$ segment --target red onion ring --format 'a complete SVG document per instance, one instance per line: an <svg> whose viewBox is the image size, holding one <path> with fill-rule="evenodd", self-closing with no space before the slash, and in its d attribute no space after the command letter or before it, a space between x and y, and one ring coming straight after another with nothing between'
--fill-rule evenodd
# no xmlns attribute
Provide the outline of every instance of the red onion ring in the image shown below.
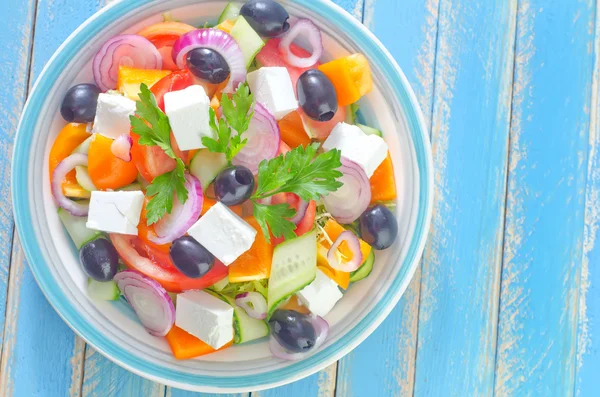
<svg viewBox="0 0 600 397"><path fill-rule="evenodd" d="M244 292L246 293L238 294L235 299L236 304L240 307L252 318L262 320L266 319L268 310L267 303L263 295L257 292Z"/></svg>
<svg viewBox="0 0 600 397"><path fill-rule="evenodd" d="M159 245L167 244L184 235L195 222L199 219L201 212L204 198L202 188L198 179L194 176L190 174L185 175L186 180L185 187L188 192L188 199L183 205L176 198L171 213L164 216L153 226L157 236L149 236L150 241Z"/></svg>
<svg viewBox="0 0 600 397"><path fill-rule="evenodd" d="M226 32L216 29L208 28L210 29L199 29L184 34L174 43L173 48L172 56L178 68L184 69L186 65L185 58L190 51L197 48L207 48L218 52L225 59L229 66L230 70L230 77L226 87L222 90L226 93L233 93L241 83L245 82L247 72L244 57L241 49L233 37Z"/></svg>
<svg viewBox="0 0 600 397"><path fill-rule="evenodd" d="M310 202L308 201L302 200L302 199L298 197L299 201L299 204L297 210L296 215L289 220L296 225L297 225L301 222L305 215Z"/></svg>
<svg viewBox="0 0 600 397"><path fill-rule="evenodd" d="M319 60L323 54L323 48L321 32L315 24L308 19L298 19L283 37L279 45L279 51L283 58L289 65L300 68L309 68L314 66ZM291 50L291 46L293 42L300 34L305 34L308 41L312 49L312 55L307 58L296 56Z"/></svg>
<svg viewBox="0 0 600 397"><path fill-rule="evenodd" d="M254 109L254 115L251 121L248 129L242 136L248 139L246 146L241 150L233 160L233 164L245 166L257 175L259 163L263 160L268 160L276 157L279 150L280 142L280 131L278 123L268 109L259 103L256 103Z"/></svg>
<svg viewBox="0 0 600 397"><path fill-rule="evenodd" d="M114 140L111 146L111 152L118 158L126 162L130 162L132 158L131 155L131 149L133 142L131 136L128 134L122 134Z"/></svg>
<svg viewBox="0 0 600 397"><path fill-rule="evenodd" d="M117 87L118 72L120 65L142 69L162 69L162 56L155 46L147 39L141 36L133 34L122 35L116 36L106 42L95 56L93 62L93 72L94 80L98 86L104 91L108 91Z"/></svg>
<svg viewBox="0 0 600 397"><path fill-rule="evenodd" d="M333 268L345 272L351 272L357 270L363 262L363 256L360 248L360 242L357 236L350 231L344 231L337 238L329 250L327 256L328 263ZM345 241L352 254L352 258L346 262L340 261L337 254L338 253L339 246Z"/></svg>
<svg viewBox="0 0 600 397"><path fill-rule="evenodd" d="M172 300L165 289L157 282L137 271L131 270L126 270L116 274L114 280L135 312L142 324L151 335L158 336L165 336L172 327L175 321L175 308Z"/></svg>
<svg viewBox="0 0 600 397"><path fill-rule="evenodd" d="M315 352L319 348L320 348L327 338L329 330L329 325L326 320L319 316L311 316L312 323L314 327L317 337L314 346L309 351L301 353L290 353L283 347L282 347L272 335L269 338L269 349L274 356L284 360L293 361L300 360Z"/></svg>
<svg viewBox="0 0 600 397"><path fill-rule="evenodd" d="M57 201L58 205L74 216L81 217L87 216L89 211L89 204L81 204L66 197L63 192L62 183L68 173L75 169L78 166L83 166L87 167L88 163L88 156L80 153L74 153L69 156L60 162L54 170L52 176L52 181L51 190L53 195Z"/></svg>
<svg viewBox="0 0 600 397"><path fill-rule="evenodd" d="M323 202L327 211L341 224L349 224L355 221L369 206L371 199L371 193L370 182L363 168L356 163L342 156L341 161L342 165L338 170L344 174L338 181L342 182L343 186L335 192L331 192L327 196L323 196Z"/></svg>

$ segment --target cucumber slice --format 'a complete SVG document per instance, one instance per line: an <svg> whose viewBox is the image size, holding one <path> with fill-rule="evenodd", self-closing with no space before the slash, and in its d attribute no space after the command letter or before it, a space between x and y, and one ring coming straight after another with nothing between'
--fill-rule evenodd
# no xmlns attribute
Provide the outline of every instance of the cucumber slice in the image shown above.
<svg viewBox="0 0 600 397"><path fill-rule="evenodd" d="M350 282L356 282L365 278L370 275L371 271L372 271L375 258L374 250L372 249L368 257L358 269L350 274Z"/></svg>
<svg viewBox="0 0 600 397"><path fill-rule="evenodd" d="M268 318L282 301L288 298L309 284L316 278L317 260L317 237L316 230L314 230L302 236L284 242L276 246L274 250L268 292Z"/></svg>
<svg viewBox="0 0 600 397"><path fill-rule="evenodd" d="M91 299L96 300L108 301L113 300L118 300L120 297L120 291L117 285L114 281L103 282L99 282L90 278L88 280L87 292Z"/></svg>
<svg viewBox="0 0 600 397"><path fill-rule="evenodd" d="M371 127L361 124L356 124L365 134L370 135L376 135L380 137L383 137L383 135L381 131Z"/></svg>
<svg viewBox="0 0 600 397"><path fill-rule="evenodd" d="M220 16L218 20L218 24L219 24L227 20L230 20L235 18L239 16L241 10L240 6L232 2L231 2L227 4L227 5Z"/></svg>
<svg viewBox="0 0 600 397"><path fill-rule="evenodd" d="M229 284L229 280L228 277L226 277L212 285L215 291L220 292Z"/></svg>
<svg viewBox="0 0 600 397"><path fill-rule="evenodd" d="M234 344L239 344L262 338L269 335L269 327L265 321L252 318L240 307L236 304L234 299L230 297L224 297L234 309L234 329L235 333L234 340Z"/></svg>
<svg viewBox="0 0 600 397"><path fill-rule="evenodd" d="M190 173L199 179L203 190L205 190L208 186L216 177L222 169L226 167L228 163L224 154L211 152L207 149L200 149L190 163Z"/></svg>
<svg viewBox="0 0 600 397"><path fill-rule="evenodd" d="M249 24L243 16L239 16L236 21L230 33L241 48L247 68L250 67L255 57L264 45L264 41Z"/></svg>
<svg viewBox="0 0 600 397"><path fill-rule="evenodd" d="M79 249L88 242L100 236L102 234L98 231L89 229L86 227L87 217L76 217L70 214L64 209L60 208L58 211L58 215L75 245Z"/></svg>
<svg viewBox="0 0 600 397"><path fill-rule="evenodd" d="M84 189L88 191L94 191L99 190L95 186L88 172L87 167L81 166L76 166L76 179L79 185Z"/></svg>
<svg viewBox="0 0 600 397"><path fill-rule="evenodd" d="M137 191L144 190L144 189L143 185L139 182L136 181L131 184L126 186L116 190L120 191Z"/></svg>
<svg viewBox="0 0 600 397"><path fill-rule="evenodd" d="M89 149L91 142L93 138L93 135L90 136L90 137L85 140L78 146L77 146L73 152L73 153L77 153L88 154Z"/></svg>

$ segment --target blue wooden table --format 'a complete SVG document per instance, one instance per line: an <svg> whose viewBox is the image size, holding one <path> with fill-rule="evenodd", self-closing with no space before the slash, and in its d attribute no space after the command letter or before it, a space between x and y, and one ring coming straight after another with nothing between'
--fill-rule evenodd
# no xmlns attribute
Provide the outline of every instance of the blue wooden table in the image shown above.
<svg viewBox="0 0 600 397"><path fill-rule="evenodd" d="M589 0L335 0L374 31L399 62L417 94L430 129L436 171L433 222L422 264L402 301L380 328L352 353L320 373L299 382L251 396L344 396L371 397L396 396L600 396L600 249L596 247L596 235L600 221L600 136L599 104L600 2ZM46 302L28 269L14 230L9 192L12 141L28 90L53 52L76 27L105 4L105 0L0 0L0 395L17 397L106 396L192 396L185 392L147 381L112 364L75 336Z"/></svg>

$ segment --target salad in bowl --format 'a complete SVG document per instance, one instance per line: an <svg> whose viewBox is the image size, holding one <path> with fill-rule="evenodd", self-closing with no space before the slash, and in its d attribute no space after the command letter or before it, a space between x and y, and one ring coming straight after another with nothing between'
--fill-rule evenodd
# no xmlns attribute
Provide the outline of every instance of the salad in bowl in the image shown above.
<svg viewBox="0 0 600 397"><path fill-rule="evenodd" d="M134 34L117 35L104 43L93 59L93 82L74 85L66 92L59 111L66 123L53 143L49 157L51 187L61 221L79 252L80 265L88 278L87 295L94 300L126 300L148 333L167 340L175 359L186 360L266 337L273 356L296 361L318 350L328 336L327 316L349 287L371 274L377 252L391 247L398 235L398 223L393 211L397 193L392 160L382 132L363 124L357 101L374 87L369 62L360 52L323 63L323 44L320 29L309 19L291 18L285 8L273 0L251 0L244 4L228 3L215 26L193 26L169 17Z"/></svg>

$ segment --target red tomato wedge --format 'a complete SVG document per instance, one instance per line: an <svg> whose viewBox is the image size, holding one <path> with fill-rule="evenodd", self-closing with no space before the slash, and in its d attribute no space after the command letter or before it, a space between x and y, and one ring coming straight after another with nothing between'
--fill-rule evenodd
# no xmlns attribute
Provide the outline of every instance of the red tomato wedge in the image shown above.
<svg viewBox="0 0 600 397"><path fill-rule="evenodd" d="M158 176L171 171L175 168L176 162L172 159L158 146L151 146L139 145L139 136L131 132L133 142L131 151L133 161L141 175L146 181L151 182ZM177 71L165 77L152 86L151 91L155 96L158 105L164 112L164 95L168 92L182 90L192 85L194 81L189 71ZM171 144L177 157L181 158L187 165L190 159L189 152L179 150L178 145L172 133L171 136Z"/></svg>
<svg viewBox="0 0 600 397"><path fill-rule="evenodd" d="M163 59L163 69L172 70L176 70L178 69L172 57L172 49L175 42L181 35L197 29L195 27L181 22L171 21L165 21L147 27L138 32L137 34L146 38L153 43L161 54Z"/></svg>
<svg viewBox="0 0 600 397"><path fill-rule="evenodd" d="M228 274L228 268L216 259L214 266L205 276L196 279L187 277L177 270L172 263L168 254L144 243L139 237L126 235L111 234L110 238L119 255L127 267L131 269L136 270L149 277L155 280L164 287L167 291L177 293L188 290L203 289L208 287L225 278Z"/></svg>
<svg viewBox="0 0 600 397"><path fill-rule="evenodd" d="M316 68L321 65L318 62L313 68L300 68L289 65L281 56L278 47L281 39L270 39L257 55L256 58L260 65L268 67L283 67L287 68L291 78L293 86L296 87L299 77L306 71L310 69ZM333 119L327 122L320 122L312 119L305 115L300 107L298 110L308 134L313 138L321 140L325 140L329 135L334 127L340 122L345 122L347 115L347 111L346 107L339 107ZM292 53L300 57L309 57L310 53L296 45L292 44L290 48Z"/></svg>
<svg viewBox="0 0 600 397"><path fill-rule="evenodd" d="M311 200L306 210L304 217L296 226L294 232L297 236L301 236L311 230L314 226L316 215L316 201ZM271 201L272 205L284 203L288 203L293 209L298 210L300 203L300 199L296 194L290 193L280 193L273 196ZM273 244L277 245L284 241L283 237L278 238L273 236Z"/></svg>

